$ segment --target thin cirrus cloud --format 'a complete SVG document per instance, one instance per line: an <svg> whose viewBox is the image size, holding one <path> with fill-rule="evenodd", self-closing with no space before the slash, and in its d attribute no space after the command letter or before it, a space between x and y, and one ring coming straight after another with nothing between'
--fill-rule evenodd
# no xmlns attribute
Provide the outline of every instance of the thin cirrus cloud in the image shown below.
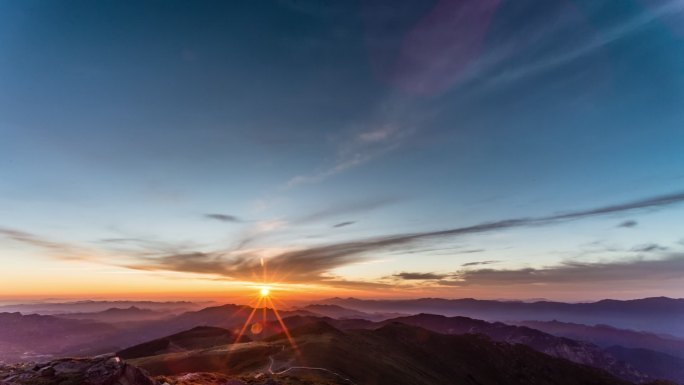
<svg viewBox="0 0 684 385"><path fill-rule="evenodd" d="M324 282L330 279L329 273L333 269L366 260L364 256L367 252L392 249L424 240L450 238L472 234L499 231L516 228L551 225L599 216L630 212L647 208L651 209L667 207L684 201L684 193L676 193L619 204L534 218L509 219L439 231L392 235L313 247L281 253L268 259L269 269L280 273L286 282ZM236 256L218 252L212 253L186 253L146 257L125 267L148 270L158 270L181 271L216 274L235 279L248 279L261 269L260 257L256 254L247 253ZM490 269L464 271L459 280L487 273ZM577 266L568 262L567 266Z"/></svg>
<svg viewBox="0 0 684 385"><path fill-rule="evenodd" d="M460 266L464 267L477 266L493 264L500 262L501 261L495 260L489 260L485 261L477 261L465 263Z"/></svg>
<svg viewBox="0 0 684 385"><path fill-rule="evenodd" d="M236 216L228 214L214 213L210 213L203 216L206 217L206 218L229 223L239 223L243 222L243 220Z"/></svg>
<svg viewBox="0 0 684 385"><path fill-rule="evenodd" d="M35 234L20 230L4 227L0 227L0 238L4 238L8 240L48 251L52 255L63 260L96 260L97 253L91 250L66 242L58 242Z"/></svg>
<svg viewBox="0 0 684 385"><path fill-rule="evenodd" d="M347 265L364 261L367 252L391 249L423 240L449 238L478 233L501 231L514 228L550 225L599 216L631 212L636 210L664 208L684 201L684 193L676 193L619 204L534 218L510 219L439 231L392 235L325 245L283 252L268 258L269 270L278 274L284 282L338 284L362 286L329 275L332 270ZM642 277L649 277L645 272L653 271L653 276L670 277L673 272L679 274L682 255L673 254L668 258L660 260L636 260L608 263L585 263L567 262L559 266L537 269L502 270L486 269L471 269L458 272L456 276L440 279L445 283L454 284L495 282L495 278L503 282L537 282L541 277L547 280L565 277L583 277L590 276L596 279L614 279L641 271ZM225 278L249 280L259 276L261 269L261 255L255 252L236 254L224 251L199 252L186 248L176 248L138 243L139 251L131 254L131 261L122 265L133 269L155 271L170 271L217 275ZM59 258L80 258L83 249L63 242L56 242L27 232L2 227L0 231L0 236L13 241L49 250ZM640 251L661 252L665 250L660 246L645 245ZM601 271L603 275L578 273L592 270Z"/></svg>
<svg viewBox="0 0 684 385"><path fill-rule="evenodd" d="M506 84L557 68L587 56L595 55L598 61L591 66L595 80L608 79L609 61L600 53L601 49L614 42L628 37L649 23L682 13L684 5L681 1L666 0L657 5L650 4L650 12L642 13L621 23L602 30L596 29L580 9L571 2L558 2L548 7L532 7L546 16L532 19L521 33L511 34L505 23L503 30L497 30L497 24L492 22L496 14L509 4L499 0L461 1L440 0L428 9L407 12L408 27L399 34L396 30L397 11L378 1L365 2L362 11L370 60L378 79L395 86L395 91L376 107L375 117L364 123L370 128L357 134L352 134L338 147L335 160L324 162L317 171L293 176L280 187L287 189L319 182L367 163L397 148L420 127L426 125L425 117L412 122L412 117L425 114L419 106L423 96L439 97L455 87L472 83L476 90L488 92ZM518 60L519 54L534 52L533 58ZM572 36L559 42L558 38ZM415 14L423 15L414 20Z"/></svg>
<svg viewBox="0 0 684 385"><path fill-rule="evenodd" d="M238 240L236 249L240 249L248 245L253 243L257 240L271 234L276 231L284 230L290 227L308 224L323 221L345 215L351 214L364 213L390 205L400 201L401 199L397 197L381 197L337 204L336 206L323 208L298 217L287 220L275 218L274 219L258 221L242 235L242 239ZM345 221L336 223L331 227L335 228L339 228L355 224L358 221Z"/></svg>
<svg viewBox="0 0 684 385"><path fill-rule="evenodd" d="M8 228L0 227L0 236L13 241L26 244L33 246L60 252L68 252L74 249L74 246L64 243L52 241L31 233L19 230Z"/></svg>
<svg viewBox="0 0 684 385"><path fill-rule="evenodd" d="M283 187L289 189L308 184L317 183L348 170L358 167L384 154L397 148L412 131L408 129L399 129L397 125L393 125L388 122L399 120L383 110L379 119L380 128L370 129L354 135L337 148L337 154L335 159L331 164L324 166L319 170L311 173L297 175L289 179Z"/></svg>
<svg viewBox="0 0 684 385"><path fill-rule="evenodd" d="M631 250L635 252L647 252L662 251L666 251L670 249L668 247L653 243L648 243L650 244L639 245L632 248Z"/></svg>
<svg viewBox="0 0 684 385"><path fill-rule="evenodd" d="M638 222L633 220L628 220L621 222L618 226L618 227L627 228L632 228L637 226L638 224Z"/></svg>
<svg viewBox="0 0 684 385"><path fill-rule="evenodd" d="M382 197L378 198L368 199L340 204L333 207L328 207L308 214L300 217L293 220L292 223L297 224L302 224L321 221L337 217L342 215L355 214L367 212L388 206L399 202L401 199L397 197ZM333 227L340 227L353 224L352 222L343 222L343 225Z"/></svg>
<svg viewBox="0 0 684 385"><path fill-rule="evenodd" d="M510 68L503 59L508 59L506 50L523 48L525 44L538 44L541 40L556 34L558 25L576 30L578 26L578 17L584 18L575 7L569 7L569 3L553 18L556 22L549 24L538 25L533 40L521 41L513 41L496 48L493 52L485 57L475 66L478 70L475 74L480 75L486 72L485 81L486 88L496 86L521 79L559 67L590 55L595 55L602 49L610 44L629 37L645 26L656 21L667 21L672 15L680 17L684 11L684 2L677 0L665 0L656 5L651 5L650 12L643 12L621 23L602 30L595 30L588 25L588 20L584 20L584 38L572 40L564 45L555 44L558 48L552 54L540 57L517 67ZM567 15L574 15L574 20L569 20ZM503 69L498 68L503 64Z"/></svg>
<svg viewBox="0 0 684 385"><path fill-rule="evenodd" d="M332 226L334 228L339 228L346 227L352 225L356 223L356 221L347 221L343 222L337 223Z"/></svg>
<svg viewBox="0 0 684 385"><path fill-rule="evenodd" d="M366 38L372 65L378 77L410 95L436 95L442 93L457 83L480 55L490 22L500 4L500 0L458 1L441 0L429 9L402 34L396 52L388 48L387 40L397 37L387 32L396 30L396 11L389 15L387 5L378 1L365 2L363 16L366 29ZM407 19L412 19L417 10L405 14Z"/></svg>
<svg viewBox="0 0 684 385"><path fill-rule="evenodd" d="M654 21L670 22L682 19L684 4L678 0L641 0L649 5L649 10L606 28L598 29L577 5L570 1L547 2L542 7L532 1L503 2L499 0L459 1L440 0L426 12L413 10L407 20L422 12L421 17L403 32L395 50L387 48L387 42L396 38L386 31L394 31L390 23L396 23L396 10L390 15L386 5L378 1L366 2L364 16L372 65L379 78L410 95L439 95L456 86L473 81L480 82L480 89L487 90L559 67L597 53L609 44L628 37ZM528 15L531 8L541 17L527 17L525 28L512 35L506 22L493 22L497 14L506 14L506 20L517 22L523 11ZM601 61L591 70L602 76L610 61L597 57ZM524 52L533 53L532 57L522 60L511 60Z"/></svg>
<svg viewBox="0 0 684 385"><path fill-rule="evenodd" d="M404 280L440 280L449 276L446 274L429 273L407 272L402 272L400 273L394 274L390 277L394 278L398 278Z"/></svg>

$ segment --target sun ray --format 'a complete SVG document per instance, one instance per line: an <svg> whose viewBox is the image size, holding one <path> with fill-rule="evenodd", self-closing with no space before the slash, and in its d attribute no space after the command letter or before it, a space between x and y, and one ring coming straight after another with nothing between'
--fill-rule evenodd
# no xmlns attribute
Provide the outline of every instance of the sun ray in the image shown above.
<svg viewBox="0 0 684 385"><path fill-rule="evenodd" d="M259 308L260 305L263 299L263 297L258 300L256 304L253 308L249 316L246 320L244 324L235 341L235 345L239 342L250 323L254 315Z"/></svg>
<svg viewBox="0 0 684 385"><path fill-rule="evenodd" d="M269 297L265 297L266 301L270 304L275 316L283 330L289 342L297 354L298 356L300 353L299 348L294 340L291 335L288 329L278 311L273 303Z"/></svg>

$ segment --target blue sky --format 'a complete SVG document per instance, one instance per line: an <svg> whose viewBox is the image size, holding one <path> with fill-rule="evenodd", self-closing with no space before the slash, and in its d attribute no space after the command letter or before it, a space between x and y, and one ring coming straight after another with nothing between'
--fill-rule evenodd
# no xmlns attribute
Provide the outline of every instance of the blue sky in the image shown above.
<svg viewBox="0 0 684 385"><path fill-rule="evenodd" d="M209 296L249 284L262 259L283 271L283 290L320 290L366 296L412 297L422 295L577 299L658 295L680 296L683 251L684 127L684 2L677 0L604 1L574 0L531 1L493 0L450 2L285 0L257 2L0 1L0 259L5 267L5 296L82 295L85 287L101 295L153 295L183 281L181 289ZM581 219L557 219L439 237L424 234L513 219L548 218L563 212L582 212ZM62 291L30 286L38 280L71 287ZM591 284L574 278L583 269L597 273ZM373 242L423 233L407 242ZM519 278L533 271L540 279ZM618 210L589 210L626 205Z"/></svg>

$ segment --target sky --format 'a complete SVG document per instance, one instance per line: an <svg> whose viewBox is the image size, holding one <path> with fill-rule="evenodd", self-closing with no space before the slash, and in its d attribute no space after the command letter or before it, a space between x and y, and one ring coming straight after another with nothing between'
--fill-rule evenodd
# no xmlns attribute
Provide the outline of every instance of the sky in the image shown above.
<svg viewBox="0 0 684 385"><path fill-rule="evenodd" d="M581 301L604 298L683 297L684 277L684 0L576 0L342 1L286 0L230 2L210 1L96 1L0 0L0 300L58 298L234 299L267 285L284 298L360 297L365 298L461 297Z"/></svg>

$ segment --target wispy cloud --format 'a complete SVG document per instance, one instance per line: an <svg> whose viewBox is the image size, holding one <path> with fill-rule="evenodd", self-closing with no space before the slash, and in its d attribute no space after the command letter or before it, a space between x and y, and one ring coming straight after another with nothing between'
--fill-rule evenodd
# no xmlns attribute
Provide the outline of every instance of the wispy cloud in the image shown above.
<svg viewBox="0 0 684 385"><path fill-rule="evenodd" d="M394 204L400 201L400 199L396 197L383 197L336 204L333 206L318 210L294 219L291 223L301 224L319 221L337 217L343 215L355 214L360 213L364 213L384 207Z"/></svg>
<svg viewBox="0 0 684 385"><path fill-rule="evenodd" d="M356 221L347 221L343 222L337 223L332 226L334 228L339 228L348 226L352 225L356 223Z"/></svg>
<svg viewBox="0 0 684 385"><path fill-rule="evenodd" d="M365 1L363 14L371 60L378 77L408 94L420 96L425 95L435 96L448 90L459 81L480 55L490 22L501 2L500 0L458 1L441 0L433 3L432 7L427 9L414 5L388 7L384 1ZM397 34L396 27L400 23L411 27ZM416 15L421 15L417 22Z"/></svg>
<svg viewBox="0 0 684 385"><path fill-rule="evenodd" d="M576 8L569 3L554 10L555 14L541 20L554 20L553 23L538 23L528 26L524 34L508 34L508 38L495 47L490 48L490 52L480 58L472 67L470 78L484 78L486 86L494 86L513 81L556 68L597 52L611 43L627 38L655 20L682 13L684 9L684 2L677 0L665 0L651 7L651 12L641 12L633 17L600 30L591 29L587 19L582 23L582 16ZM540 55L534 60L527 61L517 66L510 66L510 56L530 46L543 47L558 33L574 31L576 38L561 44L556 43L556 49L548 51L546 55ZM583 30L582 36L576 34Z"/></svg>
<svg viewBox="0 0 684 385"><path fill-rule="evenodd" d="M281 187L288 189L319 182L367 163L399 147L430 120L425 118L415 119L417 115L432 115L425 111L421 101L425 96L439 98L457 86L472 85L474 90L486 93L530 76L548 71L597 53L610 44L628 37L655 20L683 12L684 2L677 0L667 0L651 7L649 12L641 12L632 17L599 30L573 2L557 2L551 6L539 7L532 0L516 6L499 0L459 1L442 0L429 7L417 6L389 7L384 2L364 1L362 14L370 60L378 78L394 86L393 90L378 106L374 114L361 124L363 130L351 129L346 139L341 140L333 159L322 160L318 169L293 176ZM522 12L542 15L528 20L524 29L511 33L511 22L517 23ZM505 8L510 14L494 23L494 17ZM408 26L403 30L397 31L397 24ZM600 69L604 66L594 65L591 70Z"/></svg>
<svg viewBox="0 0 684 385"><path fill-rule="evenodd" d="M495 260L489 260L485 261L477 261L465 263L460 266L464 267L477 266L493 264L500 262L501 261Z"/></svg>
<svg viewBox="0 0 684 385"><path fill-rule="evenodd" d="M269 270L279 272L290 282L321 282L329 278L329 272L340 267L365 260L365 254L375 251L390 249L429 239L450 238L472 234L491 232L523 227L543 226L600 216L666 207L684 201L684 192L668 195L648 198L631 202L534 218L509 219L438 231L393 235L319 246L284 252L268 258ZM253 276L261 267L261 256L256 253L246 253L238 255L218 252L210 253L200 253L184 252L154 257L146 257L127 267L149 270L185 271L216 274L234 278L247 278ZM469 270L460 274L467 278L469 273L482 274L497 270ZM566 266L576 266L568 262Z"/></svg>
<svg viewBox="0 0 684 385"><path fill-rule="evenodd" d="M249 252L237 255L224 252L193 252L140 258L138 262L125 266L129 268L154 271L159 270L198 273L218 275L234 279L259 279L262 268L261 261L263 257L259 254ZM299 250L282 253L267 260L269 272L277 272L277 278L293 283L319 282L330 279L328 272L338 267L363 260L357 253L349 253L346 245L338 248L333 246L323 248Z"/></svg>
<svg viewBox="0 0 684 385"><path fill-rule="evenodd" d="M388 123L400 120L386 112L381 112L379 127L370 128L359 133L355 133L348 139L338 146L336 157L330 164L323 166L320 170L295 176L288 180L283 187L287 189L322 181L328 178L364 164L384 154L397 148L412 131L409 127L400 128L406 124Z"/></svg>
<svg viewBox="0 0 684 385"><path fill-rule="evenodd" d="M648 280L654 282L681 278L680 272L684 267L684 254L672 254L664 258L652 259L635 258L609 262L588 262L566 261L555 265L537 268L505 269L482 268L472 269L464 269L455 272L442 274L424 273L404 273L396 274L390 277L409 281L414 280L429 281L425 283L436 287L445 286L450 287L483 286L542 285L557 285L587 283L607 285L620 281L635 281ZM490 264L498 261L485 261L462 264L466 267Z"/></svg>
<svg viewBox="0 0 684 385"><path fill-rule="evenodd" d="M212 213L211 213L203 215L207 218L216 220L224 222L234 223L238 223L243 222L243 220L236 216L228 214Z"/></svg>
<svg viewBox="0 0 684 385"><path fill-rule="evenodd" d="M650 244L639 245L632 248L631 251L638 252L651 252L666 251L670 248L657 244L653 243L648 243Z"/></svg>
<svg viewBox="0 0 684 385"><path fill-rule="evenodd" d="M638 222L633 220L627 220L622 222L617 226L619 227L628 228L632 228L637 226L638 224Z"/></svg>
<svg viewBox="0 0 684 385"><path fill-rule="evenodd" d="M0 235L8 239L33 246L56 251L68 251L73 249L72 246L65 243L57 242L52 241L34 234L19 230L0 227Z"/></svg>
<svg viewBox="0 0 684 385"><path fill-rule="evenodd" d="M659 259L633 259L620 261L587 263L579 262L565 262L555 266L540 268L530 268L506 270L502 269L485 269L465 270L454 274L451 279L440 282L444 284L461 286L474 285L498 285L503 286L521 284L553 284L576 283L601 283L621 281L637 281L646 279L652 281L675 279L681 278L681 273L684 269L684 254L674 254L665 258Z"/></svg>
<svg viewBox="0 0 684 385"><path fill-rule="evenodd" d="M402 280L440 280L449 276L445 274L429 273L407 272L402 272L390 276L393 278L398 278Z"/></svg>
<svg viewBox="0 0 684 385"><path fill-rule="evenodd" d="M94 252L70 243L54 241L48 238L24 231L4 227L0 227L0 237L8 239L12 241L33 247L40 248L46 250L59 259L68 260L94 260L96 256Z"/></svg>

